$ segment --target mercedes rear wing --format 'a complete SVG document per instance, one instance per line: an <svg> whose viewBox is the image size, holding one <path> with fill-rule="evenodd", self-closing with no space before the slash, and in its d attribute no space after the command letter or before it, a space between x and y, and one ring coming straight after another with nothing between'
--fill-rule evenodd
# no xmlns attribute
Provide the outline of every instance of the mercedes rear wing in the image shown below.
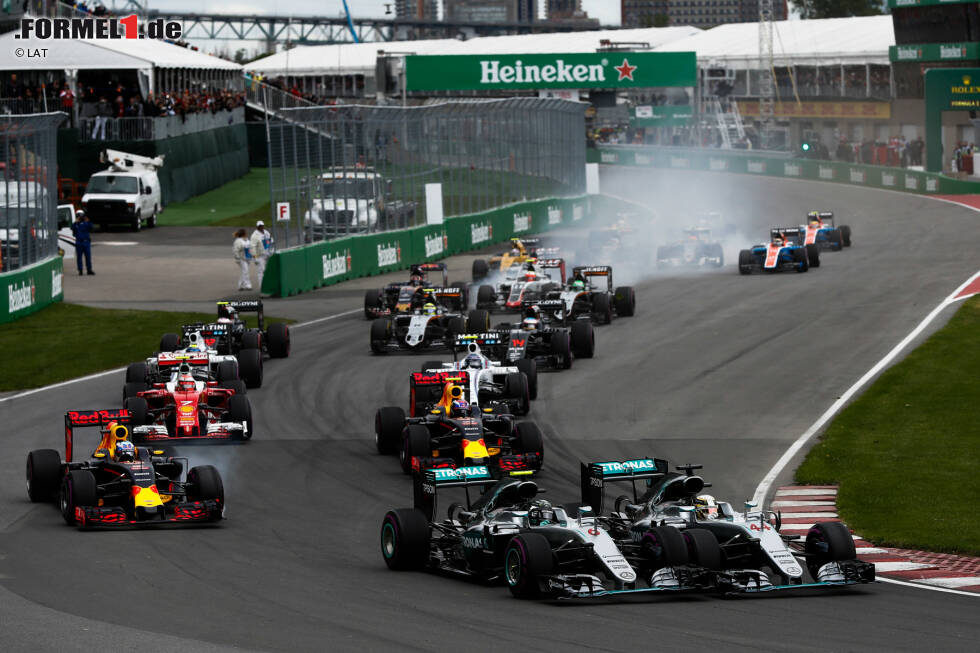
<svg viewBox="0 0 980 653"><path fill-rule="evenodd" d="M65 462L72 462L73 444L73 434L75 428L88 427L104 427L113 422L126 427L131 426L131 415L127 409L109 409L93 410L69 410L65 415Z"/></svg>
<svg viewBox="0 0 980 653"><path fill-rule="evenodd" d="M436 506L437 494L440 489L463 488L466 494L466 504L468 511L471 507L471 501L469 488L493 485L498 481L491 476L488 466L471 466L456 468L451 467L428 469L414 475L413 483L414 489L414 507L426 514L427 519L431 522L436 512Z"/></svg>
<svg viewBox="0 0 980 653"><path fill-rule="evenodd" d="M668 460L652 458L633 459L635 460L580 463L581 497L584 504L590 506L594 515L601 515L603 511L604 487L607 482L631 481L635 500L637 496L636 481L645 481L648 487L656 480L662 478L668 473L669 467Z"/></svg>

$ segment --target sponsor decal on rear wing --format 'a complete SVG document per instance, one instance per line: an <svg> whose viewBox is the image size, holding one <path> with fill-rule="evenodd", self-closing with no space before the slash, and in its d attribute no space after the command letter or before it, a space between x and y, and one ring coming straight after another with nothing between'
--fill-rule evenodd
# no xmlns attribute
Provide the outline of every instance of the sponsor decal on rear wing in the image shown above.
<svg viewBox="0 0 980 653"><path fill-rule="evenodd" d="M452 468L439 468L426 470L425 475L426 481L441 486L446 486L453 484L471 482L481 480L487 480L492 478L487 466L469 466L468 467Z"/></svg>
<svg viewBox="0 0 980 653"><path fill-rule="evenodd" d="M805 229L801 229L800 227L774 227L770 229L770 240L776 237L780 237L787 241L799 244L803 243L805 236Z"/></svg>
<svg viewBox="0 0 980 653"><path fill-rule="evenodd" d="M437 372L413 372L411 377L415 385L443 385L450 382L460 384L466 384L469 378L467 371L458 371L448 370Z"/></svg>
<svg viewBox="0 0 980 653"><path fill-rule="evenodd" d="M471 344L476 344L482 346L505 345L509 340L509 332L485 332L476 334L462 334L456 336L454 343L454 348L464 348Z"/></svg>
<svg viewBox="0 0 980 653"><path fill-rule="evenodd" d="M456 287L447 287L443 288L439 288L425 289L424 292L433 294L438 297L458 297L462 295L463 289Z"/></svg>
<svg viewBox="0 0 980 653"><path fill-rule="evenodd" d="M581 266L573 269L573 274L581 274L585 276L607 276L612 274L612 266L587 266L581 267Z"/></svg>
<svg viewBox="0 0 980 653"><path fill-rule="evenodd" d="M104 409L100 410L79 410L66 412L65 418L66 424L74 427L89 426L105 426L111 422L115 422L126 425L130 423L130 412L126 409Z"/></svg>
<svg viewBox="0 0 980 653"><path fill-rule="evenodd" d="M422 271L434 271L443 270L447 269L447 265L444 263L420 263L411 267L416 267Z"/></svg>
<svg viewBox="0 0 980 653"><path fill-rule="evenodd" d="M646 458L623 461L612 461L585 463L580 463L581 490L583 503L592 507L596 515L602 514L603 495L604 486L607 481L626 481L651 480L667 473L669 469L668 461L662 459Z"/></svg>
<svg viewBox="0 0 980 653"><path fill-rule="evenodd" d="M261 300L237 300L235 301L225 301L217 302L217 306L226 305L240 312L260 312L263 308L263 304Z"/></svg>

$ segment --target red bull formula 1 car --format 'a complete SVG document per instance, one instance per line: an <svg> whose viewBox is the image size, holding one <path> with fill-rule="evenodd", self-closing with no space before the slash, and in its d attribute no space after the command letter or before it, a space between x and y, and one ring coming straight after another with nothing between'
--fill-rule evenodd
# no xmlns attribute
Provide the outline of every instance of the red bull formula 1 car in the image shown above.
<svg viewBox="0 0 980 653"><path fill-rule="evenodd" d="M223 484L219 472L211 465L192 467L183 476L189 460L166 455L164 451L134 446L129 437L130 416L126 409L69 411L65 417L65 458L53 449L33 450L27 456L26 473L28 494L31 502L46 502L56 498L66 524L87 528L218 522L223 518L225 505ZM89 459L77 460L73 458L74 432L79 427L100 427L101 439Z"/></svg>

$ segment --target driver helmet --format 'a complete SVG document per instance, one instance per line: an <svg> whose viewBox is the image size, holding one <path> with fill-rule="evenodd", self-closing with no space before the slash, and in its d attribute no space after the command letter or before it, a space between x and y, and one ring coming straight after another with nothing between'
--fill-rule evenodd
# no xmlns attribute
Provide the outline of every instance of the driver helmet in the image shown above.
<svg viewBox="0 0 980 653"><path fill-rule="evenodd" d="M531 525L536 526L542 526L549 525L555 517L554 509L552 505L549 501L542 499L533 499L528 506L528 510L531 521Z"/></svg>
<svg viewBox="0 0 980 653"><path fill-rule="evenodd" d="M136 450L134 444L128 440L116 441L115 450L115 460L119 462L134 462Z"/></svg>
<svg viewBox="0 0 980 653"><path fill-rule="evenodd" d="M178 378L177 386L180 391L196 390L196 383L193 377L190 373L182 373Z"/></svg>
<svg viewBox="0 0 980 653"><path fill-rule="evenodd" d="M459 398L452 401L451 408L451 416L466 416L469 412L469 403L463 399Z"/></svg>
<svg viewBox="0 0 980 653"><path fill-rule="evenodd" d="M473 353L468 355L467 355L463 361L462 368L479 369L483 369L483 359L479 354Z"/></svg>
<svg viewBox="0 0 980 653"><path fill-rule="evenodd" d="M784 244L784 240L781 236L777 235L772 238L772 244L777 246L781 246Z"/></svg>
<svg viewBox="0 0 980 653"><path fill-rule="evenodd" d="M536 280L537 276L535 272L533 271L526 271L524 277L525 281L532 281Z"/></svg>
<svg viewBox="0 0 980 653"><path fill-rule="evenodd" d="M436 305L428 301L423 307L423 314L428 316L432 316L436 314L437 310Z"/></svg>
<svg viewBox="0 0 980 653"><path fill-rule="evenodd" d="M813 223L820 223L820 218L818 211L811 211L807 213L808 222Z"/></svg>
<svg viewBox="0 0 980 653"><path fill-rule="evenodd" d="M522 322L521 328L525 331L537 331L539 324L539 320L534 317L526 317Z"/></svg>
<svg viewBox="0 0 980 653"><path fill-rule="evenodd" d="M579 279L575 279L572 283L572 289L579 291L585 289L585 284L583 280Z"/></svg>
<svg viewBox="0 0 980 653"><path fill-rule="evenodd" d="M414 274L410 276L409 282L411 286L419 286L423 284L423 279L421 275L418 274Z"/></svg>
<svg viewBox="0 0 980 653"><path fill-rule="evenodd" d="M189 345L186 349L187 352L199 352L203 351L203 349L198 343L194 342Z"/></svg>
<svg viewBox="0 0 980 653"><path fill-rule="evenodd" d="M694 506L699 519L715 519L718 515L718 503L712 495L704 494L696 497L694 501Z"/></svg>

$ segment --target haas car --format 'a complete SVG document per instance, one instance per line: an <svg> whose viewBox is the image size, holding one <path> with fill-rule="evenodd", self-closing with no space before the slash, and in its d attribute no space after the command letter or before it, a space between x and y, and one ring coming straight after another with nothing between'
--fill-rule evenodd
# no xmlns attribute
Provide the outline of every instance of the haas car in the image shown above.
<svg viewBox="0 0 980 653"><path fill-rule="evenodd" d="M672 267L703 267L707 266L720 267L724 265L724 255L721 243L711 238L711 229L707 227L691 227L683 230L684 240L657 248L657 266L661 268Z"/></svg>
<svg viewBox="0 0 980 653"><path fill-rule="evenodd" d="M34 450L28 455L26 469L28 495L32 502L46 502L56 498L66 523L86 528L218 522L223 518L225 501L222 480L217 470L208 464L187 469L188 459L165 455L164 451L135 446L129 438L129 413L125 410L86 410L68 412L65 417L65 456L63 461L58 451L51 449ZM74 431L81 427L100 427L101 440L89 459L77 461L73 459Z"/></svg>
<svg viewBox="0 0 980 653"><path fill-rule="evenodd" d="M740 251L738 264L739 274L746 275L758 272L772 273L788 271L807 272L812 265L810 255L814 254L815 266L819 266L819 251L816 246L803 244L803 237L799 228L773 228L770 232L770 242L766 244L758 244L749 249Z"/></svg>
<svg viewBox="0 0 980 653"><path fill-rule="evenodd" d="M188 365L182 365L167 382L154 384L148 389L126 399L124 405L131 415L132 439L137 443L145 441L245 441L253 436L253 423L251 407L248 397L232 388L218 386L217 381L207 381L195 377Z"/></svg>
<svg viewBox="0 0 980 653"><path fill-rule="evenodd" d="M833 251L839 251L845 247L851 246L851 229L848 225L835 226L834 216L833 212L825 211L810 211L807 215L807 223L800 228L804 231L803 242L807 245L813 245L820 249L827 249Z"/></svg>
<svg viewBox="0 0 980 653"><path fill-rule="evenodd" d="M632 563L586 505L553 505L542 497L536 482L508 476L495 480L484 465L455 469L430 469L414 478L414 507L390 510L381 523L381 555L390 570L423 570L506 585L514 597L525 599L581 599L635 593L669 593L699 588L696 573L678 573L658 565L658 554L650 548L641 564ZM438 517L437 496L449 490L462 491L464 501L451 503L444 519Z"/></svg>
<svg viewBox="0 0 980 653"><path fill-rule="evenodd" d="M400 407L384 407L377 412L375 421L376 443L379 453L398 453L403 472L408 473L432 467L458 467L470 465L488 465L498 470L511 471L540 469L543 461L543 436L537 425L531 422L515 423L513 415L500 411L506 407L492 402L479 406L465 401L467 372L440 372L420 379L413 375L412 412L419 416L406 417ZM419 400L415 394L433 375L442 386L441 398L435 403ZM416 409L419 402L425 407L424 412Z"/></svg>
<svg viewBox="0 0 980 653"><path fill-rule="evenodd" d="M510 412L525 416L530 410L529 400L537 398L537 366L533 359L521 359L508 366L504 366L498 361L492 360L483 354L480 348L481 335L477 334L457 335L453 350L453 362L425 361L421 370L422 377L445 372L466 372L466 400L482 406L491 402L506 404ZM415 416L423 402L439 400L442 390L440 383L430 383L427 392L421 389L422 380L413 376L411 414Z"/></svg>
<svg viewBox="0 0 980 653"><path fill-rule="evenodd" d="M494 285L482 284L477 289L476 308L490 311L518 311L524 302L543 298L554 292L561 290L565 279L565 261L559 258L547 259L532 259L516 264L505 270L503 277Z"/></svg>
<svg viewBox="0 0 980 653"><path fill-rule="evenodd" d="M635 315L635 292L631 286L621 286L614 289L612 266L580 266L574 268L571 282L558 292L548 293L547 299L560 299L564 305L564 317L568 320L587 318L599 324L609 324L615 316L626 317ZM596 277L606 278L605 288L598 287L592 280Z"/></svg>
<svg viewBox="0 0 980 653"><path fill-rule="evenodd" d="M389 284L383 288L367 290L365 294L364 308L366 319L372 320L381 317L402 313L412 312L419 288L434 294L441 304L453 310L462 311L467 307L466 282L449 283L446 263L420 263L411 266L409 281ZM428 275L432 272L441 272L441 285L433 284Z"/></svg>
<svg viewBox="0 0 980 653"><path fill-rule="evenodd" d="M693 566L710 578L709 589L726 593L755 593L789 589L842 586L873 582L875 575L874 565L857 560L852 536L842 522L816 522L801 543L797 535L780 535L781 518L777 513L752 510L756 504L745 502L744 512L735 512L730 503L718 501L701 491L711 486L694 473L701 465L683 465L670 472L667 460L646 458L622 462L600 462L581 465L582 501L594 508L603 526L622 547L628 558L643 557L647 548L657 550L664 564L674 567ZM616 497L612 512L604 513L604 488L608 483L630 483L632 492Z"/></svg>

